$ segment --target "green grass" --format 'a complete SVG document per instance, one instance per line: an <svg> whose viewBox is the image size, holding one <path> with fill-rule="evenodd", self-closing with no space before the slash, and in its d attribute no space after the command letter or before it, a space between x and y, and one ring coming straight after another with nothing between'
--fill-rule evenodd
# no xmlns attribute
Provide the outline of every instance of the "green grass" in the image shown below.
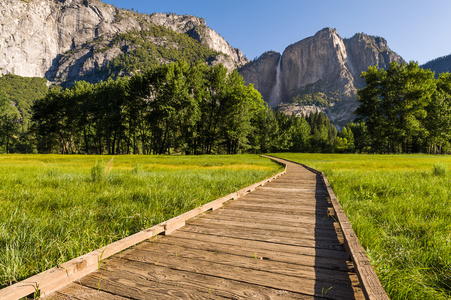
<svg viewBox="0 0 451 300"><path fill-rule="evenodd" d="M324 172L331 184L362 245L365 249L386 291L391 299L451 299L451 175L448 171L451 166L451 156L413 155L341 155L319 154L298 154L284 153L276 156L300 162Z"/></svg>
<svg viewBox="0 0 451 300"><path fill-rule="evenodd" d="M21 280L117 240L154 225L279 172L282 168L269 160L255 155L223 156L115 156L113 160L111 156L15 155L0 155L0 288Z"/></svg>

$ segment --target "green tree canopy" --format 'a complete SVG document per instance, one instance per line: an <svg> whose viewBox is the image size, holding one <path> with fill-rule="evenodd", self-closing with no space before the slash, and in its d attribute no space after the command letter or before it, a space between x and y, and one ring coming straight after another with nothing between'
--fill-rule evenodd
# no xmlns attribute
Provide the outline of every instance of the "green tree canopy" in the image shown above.
<svg viewBox="0 0 451 300"><path fill-rule="evenodd" d="M6 153L9 153L11 144L13 140L18 133L20 116L19 112L7 95L4 91L0 90L0 143L4 148Z"/></svg>
<svg viewBox="0 0 451 300"><path fill-rule="evenodd" d="M358 91L358 99L361 104L356 111L357 120L364 121L372 138L372 146L374 151L391 153L412 152L426 137L428 133L423 122L427 116L427 107L430 103L436 87L433 73L429 70L424 70L418 67L418 63L412 62L405 64L399 64L393 61L387 70L370 67L367 71L362 73L362 77L366 83L365 87Z"/></svg>

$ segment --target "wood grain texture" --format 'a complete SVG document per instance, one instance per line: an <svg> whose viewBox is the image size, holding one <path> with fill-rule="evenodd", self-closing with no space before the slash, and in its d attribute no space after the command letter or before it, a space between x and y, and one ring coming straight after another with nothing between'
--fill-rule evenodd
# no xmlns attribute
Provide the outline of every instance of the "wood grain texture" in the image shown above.
<svg viewBox="0 0 451 300"><path fill-rule="evenodd" d="M145 269L142 267L142 263L137 261L120 259L109 260L103 268L109 270L106 272L119 272L124 271L133 273L144 278L150 282L154 282L167 285L170 288L175 287L187 290L196 290L202 293L211 294L229 299L253 298L258 299L312 299L312 296L307 296L297 293L293 293L277 289L268 288L263 286L254 285L239 281L233 280L228 280L215 276L185 271L181 268L174 269L165 267L158 264L147 264Z"/></svg>
<svg viewBox="0 0 451 300"><path fill-rule="evenodd" d="M65 299L78 300L125 300L129 298L122 297L105 292L97 289L91 288L78 284L72 284L56 292L52 295L51 300L61 300Z"/></svg>

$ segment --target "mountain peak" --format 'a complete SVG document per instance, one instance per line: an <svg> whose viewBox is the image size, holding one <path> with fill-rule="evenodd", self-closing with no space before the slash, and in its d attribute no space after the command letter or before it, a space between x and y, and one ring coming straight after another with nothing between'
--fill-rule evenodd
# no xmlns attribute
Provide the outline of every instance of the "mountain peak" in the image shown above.
<svg viewBox="0 0 451 300"><path fill-rule="evenodd" d="M337 34L337 29L335 28L326 27L318 31L315 35L323 33L328 33Z"/></svg>
<svg viewBox="0 0 451 300"><path fill-rule="evenodd" d="M306 107L312 111L324 111L335 125L343 126L354 118L352 113L357 106L357 89L362 87L361 72L367 70L368 66L376 65L385 69L393 61L404 61L398 55L389 49L384 38L370 36L362 33L354 35L351 39L342 39L335 29L326 27L319 31L313 36L304 39L287 47L279 60L275 55L273 59L263 55L256 61L243 67L239 70L246 82L251 83L260 91L264 99L273 107L283 103L297 107L294 111L306 113Z"/></svg>
<svg viewBox="0 0 451 300"><path fill-rule="evenodd" d="M0 52L5 54L0 61L0 75L9 73L29 77L45 77L51 81L64 82L85 79L89 81L103 79L97 76L98 69L104 68L116 58L136 50L143 45L118 41L121 37L138 32L148 32L153 30L157 36L135 35L147 45L154 43L155 47L163 48L152 59L161 63L179 59L177 55L170 57L160 57L165 49L173 52L179 48L178 40L185 39L185 36L175 38L175 34L186 35L200 43L201 47L208 48L213 56L204 59L212 64L222 63L231 70L248 62L239 49L232 48L228 42L212 29L208 28L204 19L193 16L157 13L150 15L114 7L99 0L47 0L39 1L7 0L0 2L0 17L4 25L0 40ZM170 29L175 40L165 39L160 34L170 34L166 31ZM161 26L167 29L165 32L154 30L155 26ZM142 51L149 53L149 49L142 49Z"/></svg>

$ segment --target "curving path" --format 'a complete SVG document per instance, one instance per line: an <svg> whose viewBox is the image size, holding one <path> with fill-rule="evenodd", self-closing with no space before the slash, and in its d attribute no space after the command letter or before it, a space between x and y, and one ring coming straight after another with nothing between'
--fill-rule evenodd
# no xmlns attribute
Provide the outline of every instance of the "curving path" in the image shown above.
<svg viewBox="0 0 451 300"><path fill-rule="evenodd" d="M326 197L326 189L320 176L297 164L284 161L287 165L287 174L236 200L225 202L224 207L190 220L185 226L166 236L157 236L104 260L100 269L50 295L45 299L239 299L243 298L262 299L314 299L319 297L329 299L365 299L343 243L343 235L334 219L332 206Z"/></svg>

